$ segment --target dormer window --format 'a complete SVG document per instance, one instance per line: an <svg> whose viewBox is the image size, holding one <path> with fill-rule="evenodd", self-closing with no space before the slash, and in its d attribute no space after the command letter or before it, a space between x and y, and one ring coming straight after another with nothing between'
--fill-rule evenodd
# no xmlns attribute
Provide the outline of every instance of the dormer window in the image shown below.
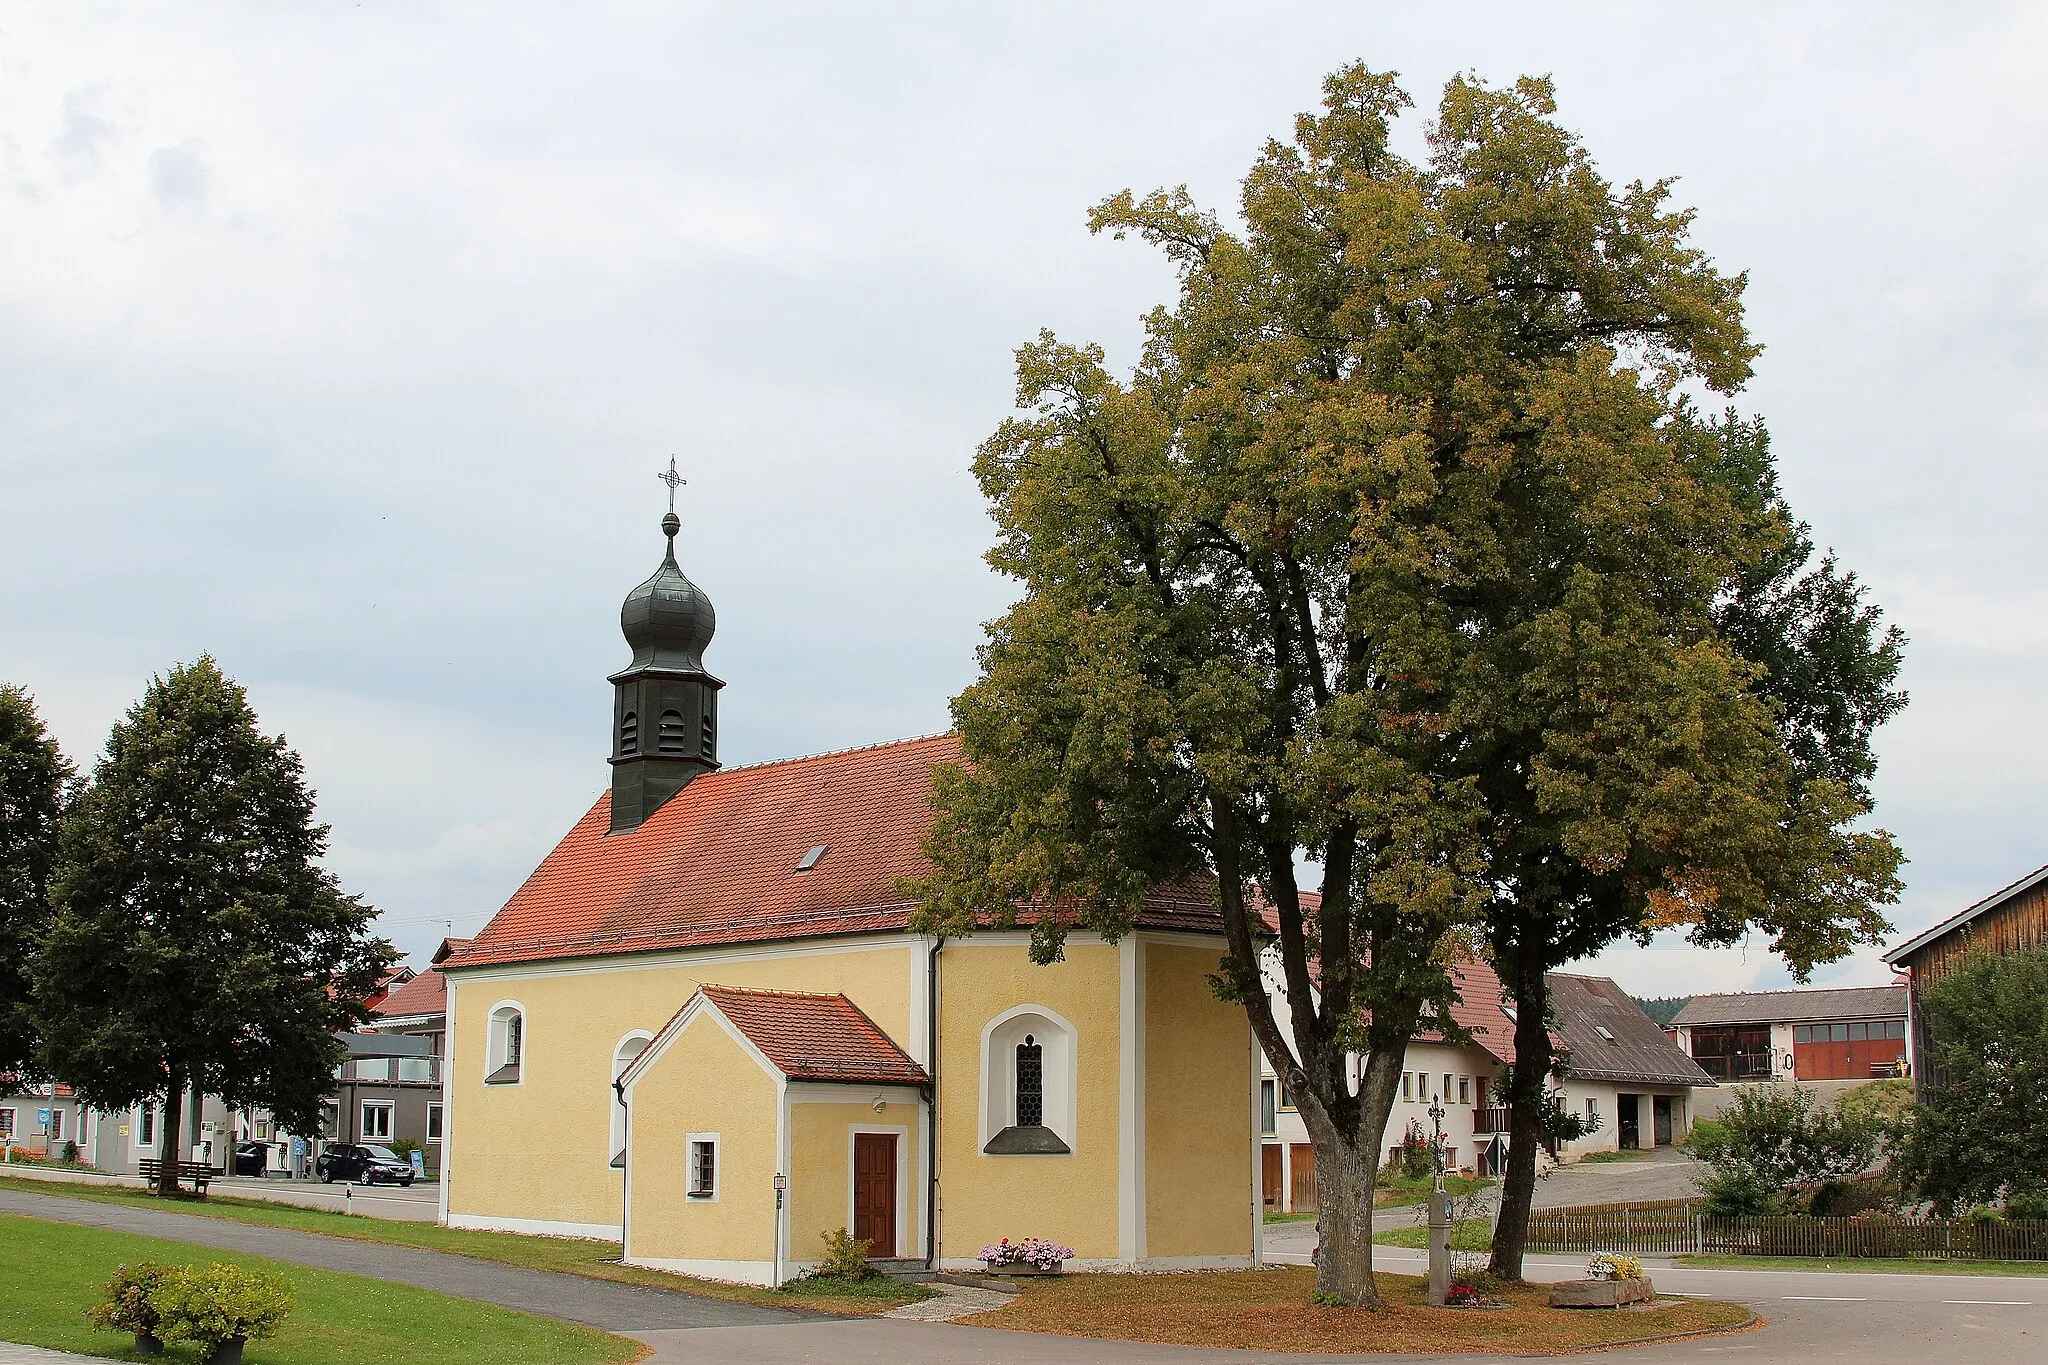
<svg viewBox="0 0 2048 1365"><path fill-rule="evenodd" d="M660 716L658 732L658 752L665 754L680 754L686 752L686 731L681 713L675 710L665 710Z"/></svg>
<svg viewBox="0 0 2048 1365"><path fill-rule="evenodd" d="M638 752L638 724L636 711L627 710L623 715L620 723L618 752L622 755L631 755Z"/></svg>

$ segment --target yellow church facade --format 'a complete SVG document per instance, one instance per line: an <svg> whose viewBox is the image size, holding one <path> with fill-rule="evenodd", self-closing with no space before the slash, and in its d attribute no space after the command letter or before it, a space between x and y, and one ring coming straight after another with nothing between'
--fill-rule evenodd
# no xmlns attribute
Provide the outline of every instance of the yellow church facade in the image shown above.
<svg viewBox="0 0 2048 1365"><path fill-rule="evenodd" d="M711 607L673 564L664 567L628 599L623 621L635 662L615 677L613 783L491 922L447 961L443 1216L448 1225L622 1240L628 1263L741 1282L779 1283L821 1256L824 1235L845 1227L876 1259L970 1268L984 1244L1036 1236L1074 1248L1070 1269L1229 1267L1255 1264L1259 1237L1257 1056L1242 1008L1216 1001L1207 982L1224 950L1208 888L1191 886L1149 896L1133 931L1114 943L1076 932L1059 963L1032 964L1021 929L942 939L913 933L901 881L922 871L933 770L960 758L951 735L728 770L716 763L717 682L702 667Z"/></svg>

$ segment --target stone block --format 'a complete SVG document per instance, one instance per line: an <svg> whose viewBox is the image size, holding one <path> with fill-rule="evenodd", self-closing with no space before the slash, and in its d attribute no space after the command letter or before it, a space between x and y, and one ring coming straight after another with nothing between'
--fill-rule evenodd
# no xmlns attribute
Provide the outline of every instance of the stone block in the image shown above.
<svg viewBox="0 0 2048 1365"><path fill-rule="evenodd" d="M1655 1291L1651 1280L1646 1278L1638 1280L1584 1279L1560 1282L1551 1287L1550 1306L1560 1308L1617 1308L1654 1299Z"/></svg>

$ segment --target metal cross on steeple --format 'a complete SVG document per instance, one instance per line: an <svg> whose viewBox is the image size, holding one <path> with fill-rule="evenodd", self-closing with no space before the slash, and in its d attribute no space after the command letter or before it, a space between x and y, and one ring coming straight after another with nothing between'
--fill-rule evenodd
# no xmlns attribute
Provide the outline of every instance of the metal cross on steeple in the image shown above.
<svg viewBox="0 0 2048 1365"><path fill-rule="evenodd" d="M669 503L668 510L671 515L675 512L675 498L678 487L686 485L687 481L678 474L675 459L672 455L667 472L658 472L657 478L669 487Z"/></svg>

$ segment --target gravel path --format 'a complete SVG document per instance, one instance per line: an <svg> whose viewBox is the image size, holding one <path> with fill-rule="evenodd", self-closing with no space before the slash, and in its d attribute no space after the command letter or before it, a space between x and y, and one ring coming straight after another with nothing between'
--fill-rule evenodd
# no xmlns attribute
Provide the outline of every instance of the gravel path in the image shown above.
<svg viewBox="0 0 2048 1365"><path fill-rule="evenodd" d="M196 1215L0 1190L2 1212L229 1250L300 1265L405 1284L453 1296L620 1333L682 1329L787 1324L815 1320L816 1315L513 1266L458 1255L335 1238Z"/></svg>

